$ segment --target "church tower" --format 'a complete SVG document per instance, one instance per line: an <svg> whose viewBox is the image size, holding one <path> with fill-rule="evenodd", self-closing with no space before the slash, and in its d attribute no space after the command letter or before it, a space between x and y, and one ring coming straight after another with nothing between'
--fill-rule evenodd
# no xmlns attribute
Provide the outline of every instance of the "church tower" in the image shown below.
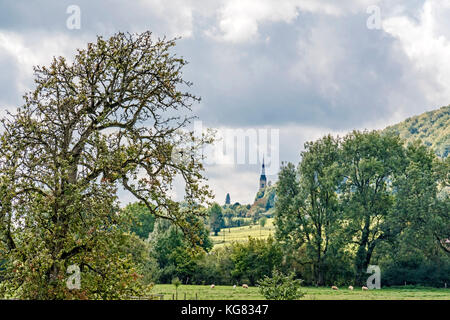
<svg viewBox="0 0 450 320"><path fill-rule="evenodd" d="M267 181L265 173L265 169L264 158L263 156L262 170L261 177L260 175L259 187L260 189L264 189L266 187Z"/></svg>

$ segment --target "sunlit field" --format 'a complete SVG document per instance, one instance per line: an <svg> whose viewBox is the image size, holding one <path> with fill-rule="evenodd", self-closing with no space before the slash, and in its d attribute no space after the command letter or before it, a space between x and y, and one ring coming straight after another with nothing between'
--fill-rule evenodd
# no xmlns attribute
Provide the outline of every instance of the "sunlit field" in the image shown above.
<svg viewBox="0 0 450 320"><path fill-rule="evenodd" d="M273 217L267 220L266 226L262 227L258 224L249 226L238 227L222 229L218 234L218 236L214 236L211 232L211 238L213 241L215 247L219 247L232 242L243 242L248 241L248 237L250 236L254 238L267 239L270 235L274 236L275 229L273 225Z"/></svg>
<svg viewBox="0 0 450 320"><path fill-rule="evenodd" d="M352 291L345 288L335 291L330 288L324 288L306 287L302 289L305 295L301 300L450 300L450 289L422 288L407 287L403 288L383 288L379 290L362 291L361 289L356 289ZM212 288L208 285L181 285L178 289L178 300L242 300L261 300L265 298L259 292L257 287L250 287L247 289L240 287L233 288L233 286L216 286ZM154 294L160 294L164 295L163 299L168 300L176 299L175 285L156 285L152 290Z"/></svg>

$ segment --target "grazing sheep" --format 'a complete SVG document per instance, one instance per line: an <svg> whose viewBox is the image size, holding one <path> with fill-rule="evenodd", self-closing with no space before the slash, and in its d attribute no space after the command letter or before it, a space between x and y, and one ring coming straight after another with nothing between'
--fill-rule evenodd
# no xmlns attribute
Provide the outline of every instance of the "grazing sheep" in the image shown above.
<svg viewBox="0 0 450 320"><path fill-rule="evenodd" d="M243 283L242 288L247 289L248 289L248 285L246 284L244 284Z"/></svg>
<svg viewBox="0 0 450 320"><path fill-rule="evenodd" d="M339 290L337 286L332 286L332 288L331 286L332 290Z"/></svg>
<svg viewBox="0 0 450 320"><path fill-rule="evenodd" d="M212 290L214 287L215 289L215 285L213 284L210 286Z"/></svg>
<svg viewBox="0 0 450 320"><path fill-rule="evenodd" d="M348 289L350 290L354 290L354 287L353 286L349 286Z"/></svg>
<svg viewBox="0 0 450 320"><path fill-rule="evenodd" d="M365 291L369 290L368 287L364 286L363 285L362 290Z"/></svg>
<svg viewBox="0 0 450 320"><path fill-rule="evenodd" d="M233 289L236 289L236 285L233 285Z"/></svg>

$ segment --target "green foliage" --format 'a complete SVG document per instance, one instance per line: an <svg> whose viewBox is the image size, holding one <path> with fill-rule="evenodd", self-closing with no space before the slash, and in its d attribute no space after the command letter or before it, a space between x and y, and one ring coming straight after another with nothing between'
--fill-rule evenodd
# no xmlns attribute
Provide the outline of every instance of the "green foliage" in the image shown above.
<svg viewBox="0 0 450 320"><path fill-rule="evenodd" d="M441 251L428 246L427 251L423 251L415 246L411 246L411 242L403 242L406 240L412 240L402 236L402 241L397 242L395 246L388 246L385 252L381 251L378 264L382 270L382 280L383 286L403 286L405 283L409 285L417 285L435 287L444 287L446 283L450 283L450 257Z"/></svg>
<svg viewBox="0 0 450 320"><path fill-rule="evenodd" d="M276 184L270 186L266 186L265 188L258 191L255 200L250 209L247 215L253 217L257 218L261 214L271 214L275 205L276 199Z"/></svg>
<svg viewBox="0 0 450 320"><path fill-rule="evenodd" d="M225 284L230 285L244 283L251 285L255 284L257 280L267 275L271 275L272 270L280 266L282 258L282 253L278 245L273 239L263 240L258 240L250 238L248 242L240 243L232 243L226 246L216 248L206 255L202 255L197 261L196 270L191 279L191 283L200 284Z"/></svg>
<svg viewBox="0 0 450 320"><path fill-rule="evenodd" d="M214 203L209 210L209 222L211 230L213 231L215 236L217 236L218 232L220 231L220 229L224 227L224 221L223 217L222 208L216 203Z"/></svg>
<svg viewBox="0 0 450 320"><path fill-rule="evenodd" d="M445 183L445 177L442 172L445 161L438 158L433 152L418 141L408 145L406 151L407 165L404 171L399 175L394 184L396 192L395 203L395 214L391 218L389 222L391 226L399 231L398 236L383 247L378 253L378 260L383 269L383 282L390 285L417 284L436 286L440 286L449 281L450 259L450 248L444 240L450 238L450 202L447 194L438 197L439 190Z"/></svg>
<svg viewBox="0 0 450 320"><path fill-rule="evenodd" d="M207 255L202 256L198 263L196 271L193 277L193 283L206 285L204 284L226 284L230 285L235 283L235 279L233 279L231 273L233 269L233 262L231 259L231 252L232 250L230 246L226 246L221 248L215 249Z"/></svg>
<svg viewBox="0 0 450 320"><path fill-rule="evenodd" d="M295 278L294 272L289 275L285 276L280 272L275 269L272 273L272 277L265 276L264 278L258 281L260 293L268 300L295 300L299 299L305 295L301 290L301 280Z"/></svg>
<svg viewBox="0 0 450 320"><path fill-rule="evenodd" d="M379 243L396 236L396 230L391 228L389 220L393 214L394 196L392 189L392 183L404 168L406 162L403 144L399 137L391 134L381 134L375 131L371 132L359 132L355 131L343 138L339 166L342 171L343 180L339 187L342 194L342 205L347 223L344 230L348 241L356 244L355 266L356 276L355 280L360 286L364 283L366 270L374 250Z"/></svg>
<svg viewBox="0 0 450 320"><path fill-rule="evenodd" d="M62 57L54 58L49 67L35 66L35 89L24 96L24 105L13 115L2 121L3 126L0 138L0 252L6 261L0 291L0 297L31 299L116 299L145 294L146 289L133 256L127 249L135 239L128 231L128 217L121 213L117 199L118 188L122 187L147 207L148 211L155 216L171 220L195 244L200 243L197 225L190 217L203 215L198 205L209 199L211 194L204 182L201 156L195 151L213 140L206 135L192 143L193 132L180 132L189 124L191 117L185 115L199 99L186 91L190 84L181 77L185 61L170 52L176 41L167 39L154 40L150 32L138 34L118 33L106 40L100 37L85 49L78 50L72 62ZM183 207L171 198L169 190L176 175L184 178L187 205ZM81 270L81 290L69 290L65 284L67 266L77 264ZM178 161L171 155L178 150L183 150L190 154L192 161Z"/></svg>
<svg viewBox="0 0 450 320"><path fill-rule="evenodd" d="M130 203L121 211L126 215L130 217L131 223L130 231L138 236L142 239L147 239L149 235L153 230L154 227L155 217L148 209L146 205L138 202Z"/></svg>
<svg viewBox="0 0 450 320"><path fill-rule="evenodd" d="M422 140L424 144L431 148L438 156L443 158L448 157L450 150L450 106L445 106L439 109L428 112L421 115L409 118L402 122L393 126L386 128L385 131L392 132L398 134L405 139L407 143L413 142L415 140Z"/></svg>
<svg viewBox="0 0 450 320"><path fill-rule="evenodd" d="M204 255L204 253L209 251L212 247L212 243L209 237L208 231L204 227L197 227L198 232L197 237L199 240L198 247L202 248L202 251L193 250L191 243L186 240L182 232L175 226L166 221L158 221L155 226L155 230L150 236L150 244L151 248L150 255L158 264L158 268L156 277L158 282L163 283L169 283L175 276L185 282L193 278L198 268L198 262Z"/></svg>
<svg viewBox="0 0 450 320"><path fill-rule="evenodd" d="M231 201L230 195L228 192L226 196L225 203L227 205L229 205Z"/></svg>
<svg viewBox="0 0 450 320"><path fill-rule="evenodd" d="M312 277L315 284L331 283L335 284L346 283L363 284L366 278L367 266L373 262L382 264L388 268L391 275L395 274L395 266L401 266L403 262L412 263L417 261L417 252L423 253L424 266L431 266L430 261L434 261L443 270L447 270L450 232L450 204L448 191L449 171L449 160L437 158L432 151L418 141L405 146L404 141L392 133L354 131L338 140L328 136L306 145L298 169L291 163L283 165L279 175L275 218L276 236L286 254L286 264L308 281ZM441 271L433 282L437 283L445 278ZM350 268L354 268L354 279L350 278ZM416 279L421 279L419 270Z"/></svg>
<svg viewBox="0 0 450 320"><path fill-rule="evenodd" d="M406 150L408 163L404 171L398 178L395 183L396 191L396 213L395 218L392 222L397 224L397 226L403 230L402 235L405 239L412 237L415 238L411 245L424 249L437 244L445 251L449 254L450 250L445 246L445 239L450 239L450 202L448 194L444 193L438 198L439 189L446 184L445 178L442 174L446 162L437 158L433 152L418 142L409 145Z"/></svg>
<svg viewBox="0 0 450 320"><path fill-rule="evenodd" d="M279 246L271 236L266 240L256 239L249 237L249 241L245 243L235 243L231 248L231 260L233 263L233 270L230 272L233 278L240 282L247 282L252 285L254 285L258 279L262 278L265 275L270 275L273 269L280 266L282 259L282 252Z"/></svg>
<svg viewBox="0 0 450 320"><path fill-rule="evenodd" d="M267 221L267 217L262 217L259 219L259 223L262 228L264 228L265 224L266 226Z"/></svg>
<svg viewBox="0 0 450 320"><path fill-rule="evenodd" d="M314 282L318 285L323 285L326 280L325 270L332 267L327 265L331 253L337 253L342 247L339 243L337 232L340 228L338 201L336 190L340 177L338 162L339 158L338 141L330 136L326 136L322 139L305 144L305 150L302 154L302 160L297 169L291 164L284 165L280 171L277 192L277 198L275 220L277 239L285 244L285 250L290 252L304 246L305 254L301 257L304 263L311 264L314 271Z"/></svg>
<svg viewBox="0 0 450 320"><path fill-rule="evenodd" d="M179 277L174 277L176 278L173 278L171 283L176 287L174 288L178 288L181 284L181 281L177 278Z"/></svg>

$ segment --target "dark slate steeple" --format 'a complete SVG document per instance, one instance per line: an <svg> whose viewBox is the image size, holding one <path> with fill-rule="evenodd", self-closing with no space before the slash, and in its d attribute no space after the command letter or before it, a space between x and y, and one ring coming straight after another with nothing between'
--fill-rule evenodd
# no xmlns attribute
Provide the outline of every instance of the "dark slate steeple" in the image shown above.
<svg viewBox="0 0 450 320"><path fill-rule="evenodd" d="M264 189L266 187L267 183L267 179L265 173L265 166L264 161L264 157L263 155L262 172L260 178L260 180L259 185L260 189Z"/></svg>

